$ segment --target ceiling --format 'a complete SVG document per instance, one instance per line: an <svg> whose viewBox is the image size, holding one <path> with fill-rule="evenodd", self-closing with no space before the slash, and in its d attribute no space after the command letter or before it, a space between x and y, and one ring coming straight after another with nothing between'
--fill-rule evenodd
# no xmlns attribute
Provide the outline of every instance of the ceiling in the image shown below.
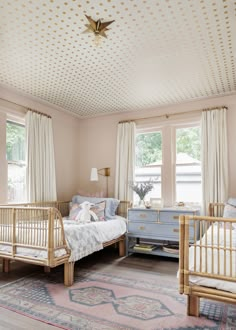
<svg viewBox="0 0 236 330"><path fill-rule="evenodd" d="M236 91L236 1L232 0L98 0L31 0L0 0L0 83L51 103L83 118L96 115L116 113L123 111L137 111L217 95L225 95ZM94 35L85 33L87 21L85 14L96 20L100 19L104 22L115 20L108 28L107 39L103 38L99 46L94 44Z"/></svg>

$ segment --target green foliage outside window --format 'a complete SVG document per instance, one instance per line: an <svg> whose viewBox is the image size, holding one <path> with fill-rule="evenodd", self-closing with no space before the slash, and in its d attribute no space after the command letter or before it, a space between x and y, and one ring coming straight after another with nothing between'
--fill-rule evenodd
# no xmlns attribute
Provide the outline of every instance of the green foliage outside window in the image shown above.
<svg viewBox="0 0 236 330"><path fill-rule="evenodd" d="M158 162L160 165L162 160L162 137L161 132L155 132L151 133L142 133L137 135L136 140L136 167L142 167L152 163ZM177 153L184 153L188 155L197 160L200 160L200 127L191 127L189 128L182 128L176 130L176 149Z"/></svg>
<svg viewBox="0 0 236 330"><path fill-rule="evenodd" d="M177 129L176 132L176 142L177 154L180 153L185 153L193 158L197 160L200 160L200 128L198 127L191 127L189 128L185 128Z"/></svg>
<svg viewBox="0 0 236 330"><path fill-rule="evenodd" d="M162 137L161 132L154 132L156 133L152 133L138 134L136 138L136 166L138 167L142 167L155 162L163 160L162 159Z"/></svg>
<svg viewBox="0 0 236 330"><path fill-rule="evenodd" d="M7 160L16 161L25 161L25 128L24 126L17 123L12 122L8 121L7 123L6 130L6 146Z"/></svg>

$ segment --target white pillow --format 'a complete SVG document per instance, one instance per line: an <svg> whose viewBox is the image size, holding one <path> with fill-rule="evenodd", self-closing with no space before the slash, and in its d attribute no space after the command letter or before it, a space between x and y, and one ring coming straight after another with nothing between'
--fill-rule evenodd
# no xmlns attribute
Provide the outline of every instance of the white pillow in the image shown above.
<svg viewBox="0 0 236 330"><path fill-rule="evenodd" d="M233 228L236 229L236 207L229 204L226 204L224 208L224 210L223 217L226 218L235 218L235 222L233 223L232 224Z"/></svg>

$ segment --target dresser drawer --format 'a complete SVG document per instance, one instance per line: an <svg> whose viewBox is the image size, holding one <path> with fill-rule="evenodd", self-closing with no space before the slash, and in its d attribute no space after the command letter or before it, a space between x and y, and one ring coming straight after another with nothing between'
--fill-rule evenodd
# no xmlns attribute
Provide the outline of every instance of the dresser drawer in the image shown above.
<svg viewBox="0 0 236 330"><path fill-rule="evenodd" d="M163 211L160 211L159 218L161 223L169 223L173 224L177 222L178 224L179 222L179 216L184 214L187 215L195 215L195 213L191 212L182 211L184 212Z"/></svg>
<svg viewBox="0 0 236 330"><path fill-rule="evenodd" d="M136 209L138 210L129 210L128 213L128 220L131 221L138 221L157 222L158 220L158 212L154 210L142 210Z"/></svg>
<svg viewBox="0 0 236 330"><path fill-rule="evenodd" d="M172 240L178 240L179 238L179 226L176 222L176 226L170 225L166 225L155 223L148 223L130 222L128 225L128 233L132 235L135 235L139 237L147 237L165 240L171 239Z"/></svg>
<svg viewBox="0 0 236 330"><path fill-rule="evenodd" d="M148 237L160 240L166 240L179 241L179 224L177 220L176 222L173 226L173 224L153 223L149 223L129 222L128 227L128 235L131 236L144 237ZM189 232L189 238L191 242L194 238L193 233L194 235L193 227L190 227Z"/></svg>

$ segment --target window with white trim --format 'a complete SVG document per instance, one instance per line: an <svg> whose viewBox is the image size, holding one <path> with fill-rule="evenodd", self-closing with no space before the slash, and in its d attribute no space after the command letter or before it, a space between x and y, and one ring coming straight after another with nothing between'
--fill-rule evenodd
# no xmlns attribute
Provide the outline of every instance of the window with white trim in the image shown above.
<svg viewBox="0 0 236 330"><path fill-rule="evenodd" d="M192 205L200 205L202 196L201 189L201 172L200 149L200 122L198 120L193 122L175 121L166 123L156 128L137 128L136 143L136 155L135 182L143 182L151 180L154 182L154 189L144 198L148 201L152 198L161 199L164 206L172 206L179 202ZM138 196L134 193L134 204L137 204Z"/></svg>
<svg viewBox="0 0 236 330"><path fill-rule="evenodd" d="M156 198L161 199L161 191L162 157L162 131L154 131L156 132L141 133L136 135L136 158L135 177L135 181L141 183L149 181L153 181L153 190L146 195L145 199ZM137 194L134 194L134 203L137 204L138 200Z"/></svg>
<svg viewBox="0 0 236 330"><path fill-rule="evenodd" d="M176 201L179 202L200 204L202 199L201 180L201 173L200 150L200 126L193 126L189 127L176 128L176 172Z"/></svg>
<svg viewBox="0 0 236 330"><path fill-rule="evenodd" d="M25 136L25 126L20 123L8 120L6 126L6 149L8 168L8 203L17 203L26 201L26 181L25 183L26 175Z"/></svg>

